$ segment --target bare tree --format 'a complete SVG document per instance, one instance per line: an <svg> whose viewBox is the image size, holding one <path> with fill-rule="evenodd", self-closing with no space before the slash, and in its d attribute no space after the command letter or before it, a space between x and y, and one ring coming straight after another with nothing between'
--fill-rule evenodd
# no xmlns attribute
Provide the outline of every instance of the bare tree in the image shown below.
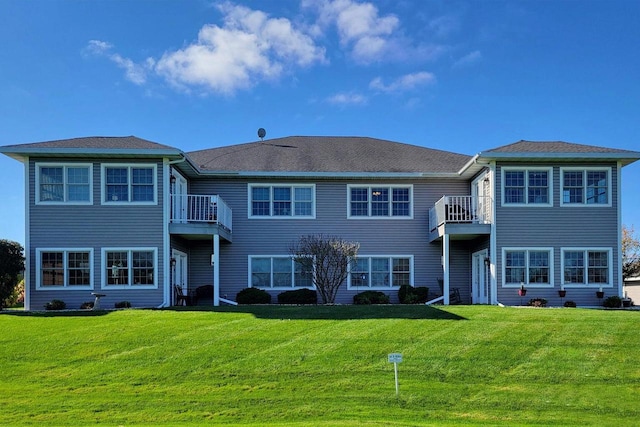
<svg viewBox="0 0 640 427"><path fill-rule="evenodd" d="M640 240L636 234L633 226L629 227L623 225L622 232L622 247L623 269L623 279L634 277L640 275Z"/></svg>
<svg viewBox="0 0 640 427"><path fill-rule="evenodd" d="M299 264L304 272L313 272L312 281L320 295L323 304L330 304L334 303L339 288L346 279L348 274L350 265L355 261L359 248L359 243L347 241L341 238L319 234L313 235L301 236L299 240L291 245L289 251L295 262Z"/></svg>

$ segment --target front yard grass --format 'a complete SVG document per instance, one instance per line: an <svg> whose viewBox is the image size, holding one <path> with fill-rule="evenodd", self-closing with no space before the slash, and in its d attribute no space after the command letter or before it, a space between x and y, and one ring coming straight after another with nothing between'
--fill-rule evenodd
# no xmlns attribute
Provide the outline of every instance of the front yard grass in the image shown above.
<svg viewBox="0 0 640 427"><path fill-rule="evenodd" d="M508 425L637 425L640 414L640 311L504 308L485 306L428 307L427 306L378 306L228 307L205 310L127 310L111 312L0 313L0 424L5 425L187 425L209 424L289 426L395 426L479 424ZM393 365L387 362L388 353L402 352L404 361L399 365L400 397L395 396Z"/></svg>

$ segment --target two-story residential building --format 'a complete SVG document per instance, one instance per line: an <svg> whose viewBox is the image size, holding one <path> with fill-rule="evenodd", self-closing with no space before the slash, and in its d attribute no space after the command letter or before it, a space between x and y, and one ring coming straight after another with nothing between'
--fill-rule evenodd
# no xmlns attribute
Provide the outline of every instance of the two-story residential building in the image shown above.
<svg viewBox="0 0 640 427"><path fill-rule="evenodd" d="M188 294L201 286L212 285L214 305L233 301L240 290L255 286L276 295L283 291L312 286L308 272L302 271L289 254L290 245L304 235L323 234L360 242L360 252L336 301L349 304L356 293L373 289L388 293L394 303L399 285L427 286L433 299L448 304L454 288L463 303L520 305L523 301L517 290L526 288L528 298L546 298L552 306L569 299L584 307L601 304L596 291L622 296L621 253L621 168L640 159L640 152L559 142L520 142L480 152L473 156L370 138L354 137L289 137L185 153L176 148L132 137L90 137L0 147L0 152L25 163L26 254L26 308L36 310L52 299L64 300L71 309L91 299L91 293L103 293L103 307L125 300L136 306L169 306L176 303L176 286Z"/></svg>

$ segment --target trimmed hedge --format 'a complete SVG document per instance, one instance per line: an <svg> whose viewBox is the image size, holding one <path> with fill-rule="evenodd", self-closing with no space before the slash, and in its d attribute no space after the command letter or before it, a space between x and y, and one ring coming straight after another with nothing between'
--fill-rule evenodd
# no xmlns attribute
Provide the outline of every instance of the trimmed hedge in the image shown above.
<svg viewBox="0 0 640 427"><path fill-rule="evenodd" d="M131 308L132 306L130 302L128 301L119 301L121 302L117 302L114 304L114 308L119 309L127 308Z"/></svg>
<svg viewBox="0 0 640 427"><path fill-rule="evenodd" d="M382 304L389 304L390 301L389 296L379 291L365 291L354 295L353 300L354 304L359 305Z"/></svg>
<svg viewBox="0 0 640 427"><path fill-rule="evenodd" d="M317 292L313 290L309 289L299 289L297 290L286 291L281 293L277 296L279 304L317 304Z"/></svg>
<svg viewBox="0 0 640 427"><path fill-rule="evenodd" d="M236 297L236 302L239 304L271 304L271 295L267 292L263 290L256 288L245 288L238 293Z"/></svg>
<svg viewBox="0 0 640 427"><path fill-rule="evenodd" d="M614 295L609 297L604 300L603 305L604 307L609 308L618 308L622 307L622 299L618 296Z"/></svg>
<svg viewBox="0 0 640 427"><path fill-rule="evenodd" d="M400 304L422 304L428 301L428 287L413 287L409 285L401 285L398 291L398 296Z"/></svg>

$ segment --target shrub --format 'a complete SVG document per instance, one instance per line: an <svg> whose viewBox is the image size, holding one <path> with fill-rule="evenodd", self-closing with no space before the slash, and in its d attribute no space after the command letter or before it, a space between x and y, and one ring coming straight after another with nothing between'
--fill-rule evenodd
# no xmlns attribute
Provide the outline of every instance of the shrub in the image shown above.
<svg viewBox="0 0 640 427"><path fill-rule="evenodd" d="M247 288L242 290L238 293L236 297L236 301L240 304L271 304L271 295L267 292L263 290L256 288Z"/></svg>
<svg viewBox="0 0 640 427"><path fill-rule="evenodd" d="M114 308L118 309L127 308L131 308L132 304L128 301L120 301L122 302L117 302L114 304Z"/></svg>
<svg viewBox="0 0 640 427"><path fill-rule="evenodd" d="M80 309L92 309L94 305L94 302L92 301L88 302L85 302L80 305Z"/></svg>
<svg viewBox="0 0 640 427"><path fill-rule="evenodd" d="M564 302L564 307L577 307L576 303L573 301L569 300Z"/></svg>
<svg viewBox="0 0 640 427"><path fill-rule="evenodd" d="M66 308L66 303L60 300L55 299L45 304L44 308L47 310L62 310Z"/></svg>
<svg viewBox="0 0 640 427"><path fill-rule="evenodd" d="M609 297L604 300L603 305L604 307L611 308L618 308L622 306L622 301L620 297L615 295Z"/></svg>
<svg viewBox="0 0 640 427"><path fill-rule="evenodd" d="M313 290L309 289L297 289L299 290L286 291L281 293L277 296L279 304L317 304L317 292Z"/></svg>
<svg viewBox="0 0 640 427"><path fill-rule="evenodd" d="M398 291L398 297L401 304L410 304L423 303L427 302L428 298L428 287L413 287L409 285L401 285Z"/></svg>
<svg viewBox="0 0 640 427"><path fill-rule="evenodd" d="M354 295L353 300L354 304L362 305L377 304L389 304L389 296L379 291L365 291Z"/></svg>
<svg viewBox="0 0 640 427"><path fill-rule="evenodd" d="M532 300L531 298L527 304L528 306L537 307L546 307L547 305L547 300L543 298L533 298Z"/></svg>

